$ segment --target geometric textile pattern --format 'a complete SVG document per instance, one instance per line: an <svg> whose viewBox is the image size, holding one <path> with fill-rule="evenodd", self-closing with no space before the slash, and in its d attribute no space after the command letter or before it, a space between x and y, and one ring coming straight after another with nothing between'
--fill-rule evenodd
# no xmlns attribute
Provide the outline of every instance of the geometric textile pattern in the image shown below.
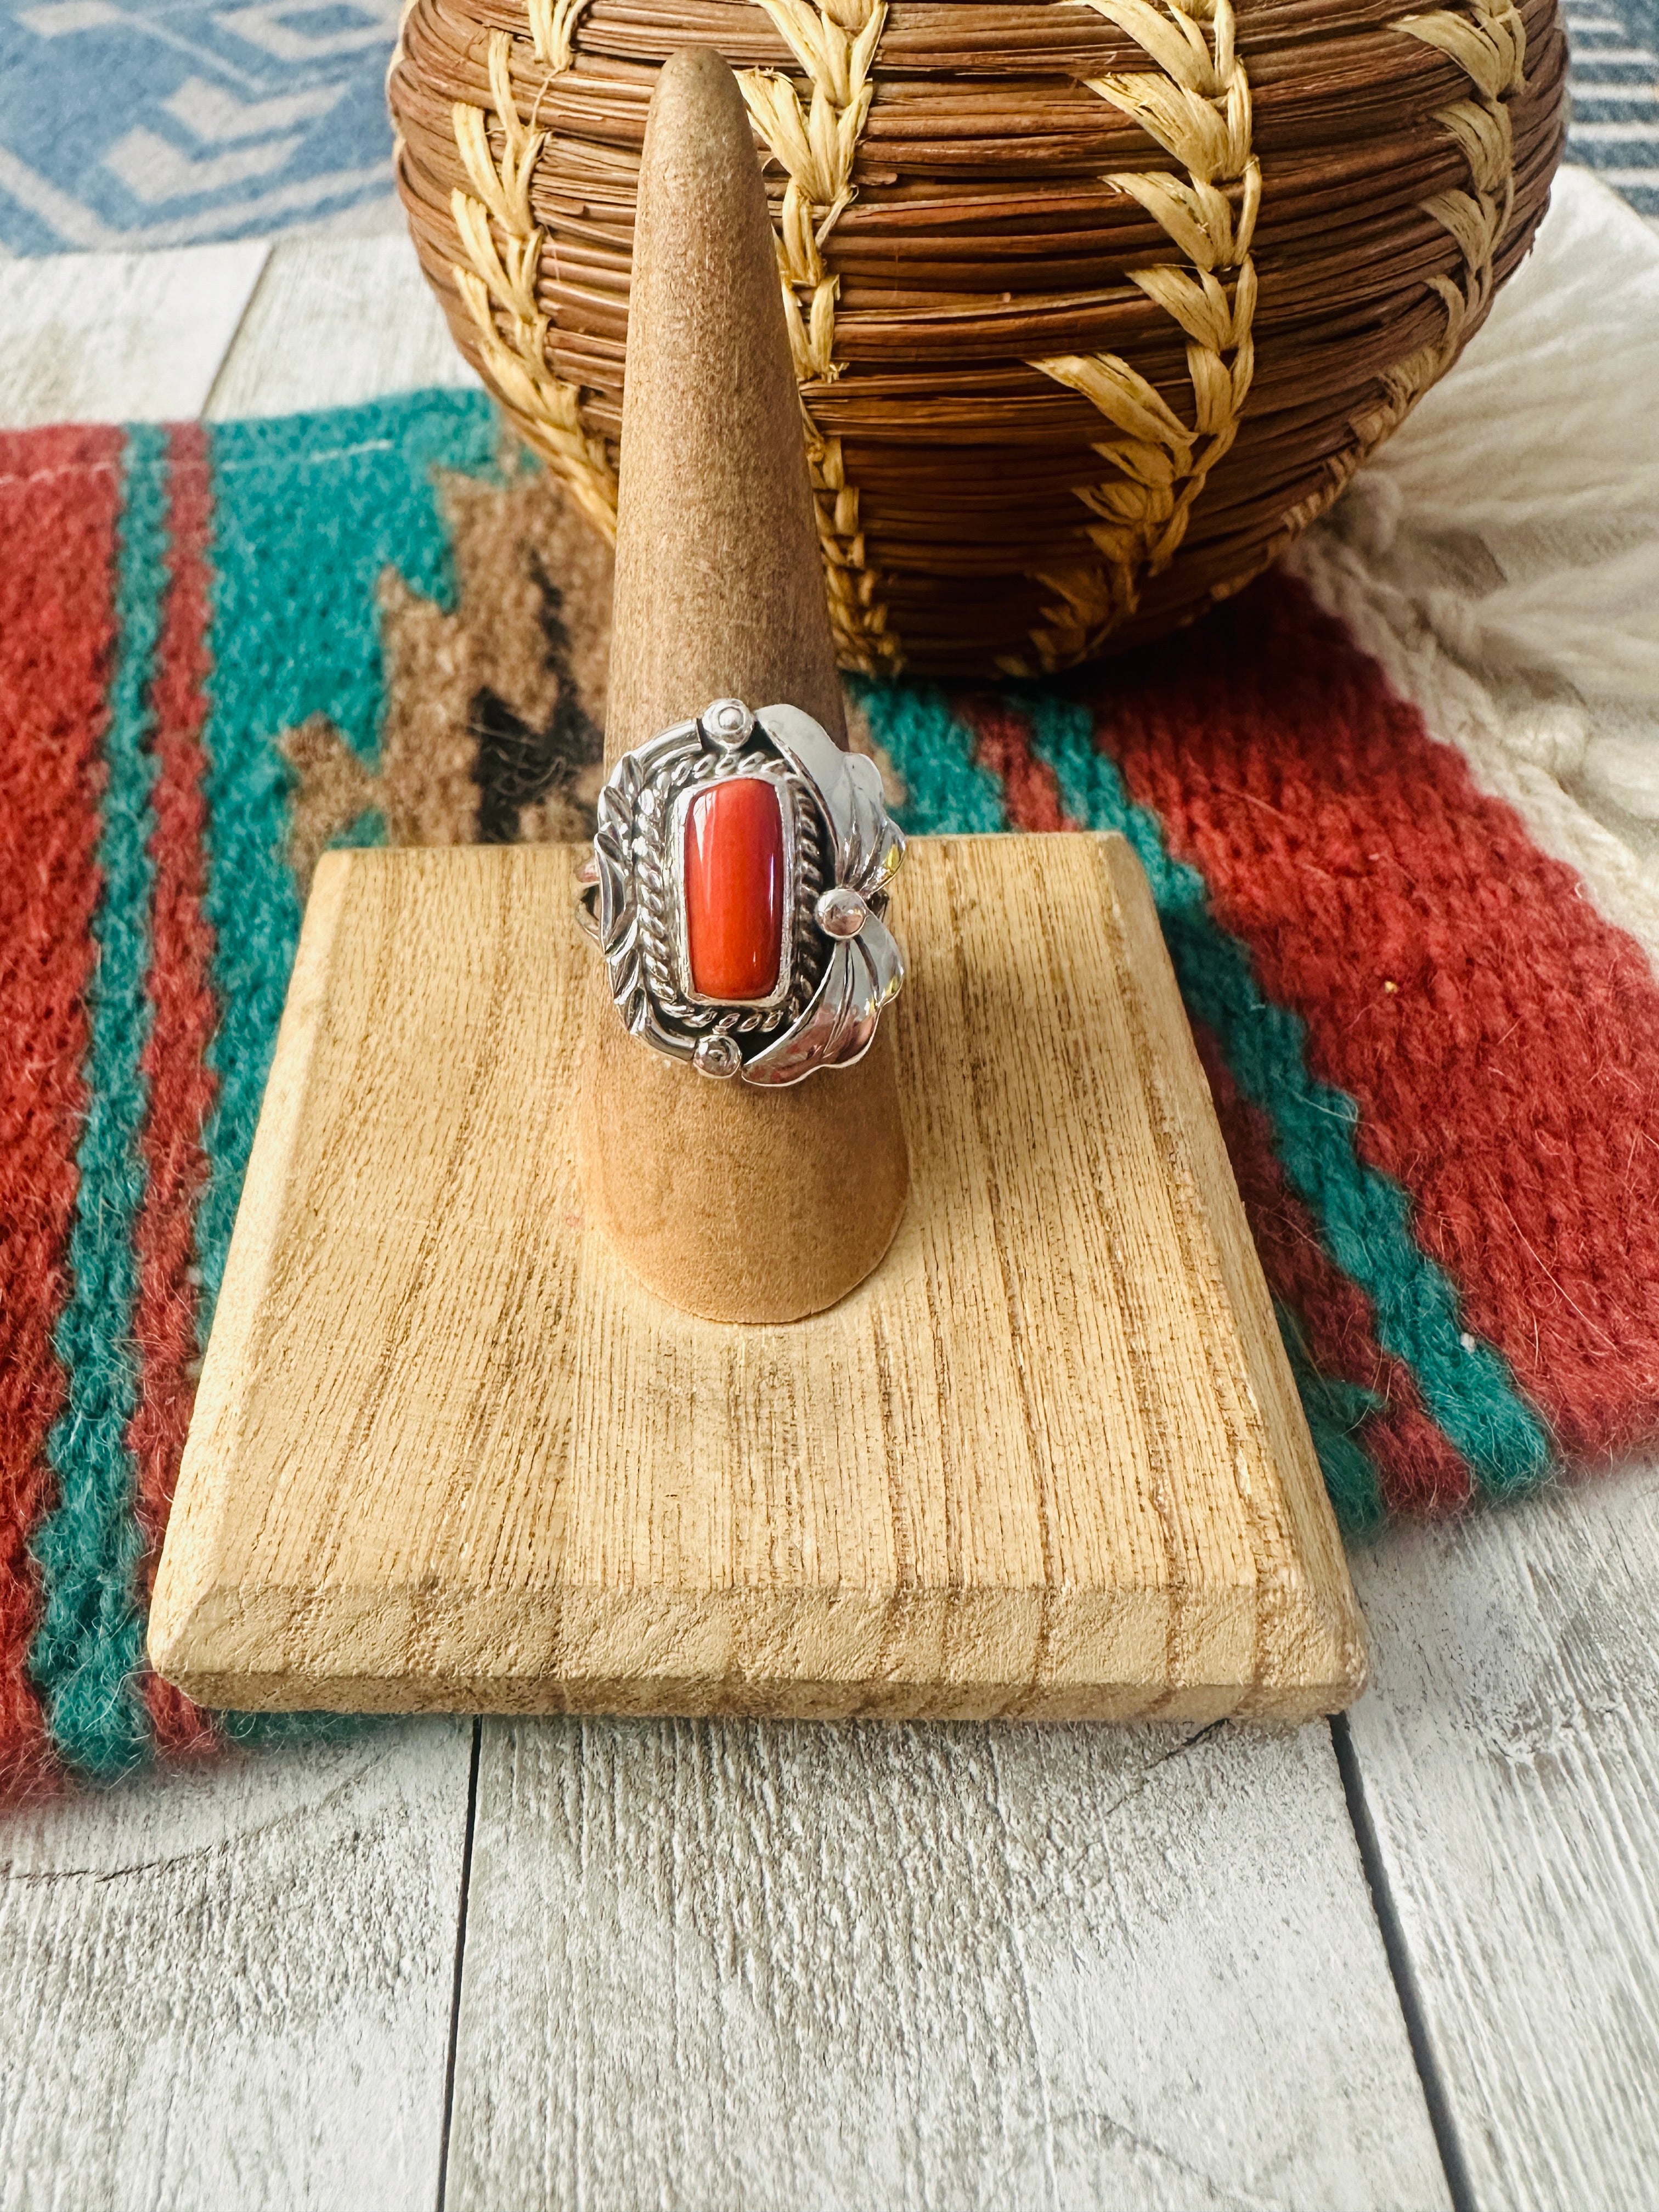
<svg viewBox="0 0 1659 2212"><path fill-rule="evenodd" d="M0 0L0 247L13 254L180 244L261 235L302 224L362 229L397 223L383 85L395 38L398 0ZM1572 107L1567 158L1594 168L1644 214L1659 219L1659 0L1565 0Z"/></svg>
<svg viewBox="0 0 1659 2212"><path fill-rule="evenodd" d="M331 844L566 839L591 828L603 740L610 557L548 477L510 456L483 396L446 392L283 420L156 428L64 428L0 434L0 1790L13 1794L200 1753L255 1724L197 1711L143 1668L147 1600L316 855ZM856 684L849 718L910 831L1119 830L1144 862L1333 1499L1352 1535L1401 1514L1447 1512L1659 1441L1659 989L1644 950L1599 910L1587 880L1548 854L1297 581L1271 574L1193 629L1080 683L955 693L918 684Z"/></svg>
<svg viewBox="0 0 1659 2212"><path fill-rule="evenodd" d="M397 0L234 0L225 7L196 0L5 0L0 6L0 244L12 253L42 254L73 248L158 246L251 236L342 216L359 228L392 206L391 137L382 86L396 27Z"/></svg>
<svg viewBox="0 0 1659 2212"><path fill-rule="evenodd" d="M1649 219L1659 223L1659 0L1566 0L1565 18L1569 39L1571 105L1567 159L1592 169Z"/></svg>

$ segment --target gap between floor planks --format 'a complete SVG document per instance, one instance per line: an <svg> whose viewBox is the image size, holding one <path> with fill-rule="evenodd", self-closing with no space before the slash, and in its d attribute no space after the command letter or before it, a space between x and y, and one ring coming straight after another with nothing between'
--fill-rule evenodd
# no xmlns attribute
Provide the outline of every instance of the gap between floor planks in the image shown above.
<svg viewBox="0 0 1659 2212"><path fill-rule="evenodd" d="M1410 1532L1361 1559L1358 1577L1372 1616L1376 1686L1352 1717L1352 1774L1370 1820L1380 1905L1398 1929L1399 1960L1462 2162L1460 2192L1479 2205L1617 2203L1622 2180L1652 2170L1659 2145L1639 2085L1652 2075L1656 2017L1652 1836L1630 1816L1653 1764L1651 1661L1635 1695L1594 1626L1607 1549L1625 1562L1613 1614L1627 1626L1651 1620L1653 1582L1620 1517L1653 1512L1651 1473L1446 1531ZM0 267L0 405L7 422L262 412L374 396L404 381L459 380L434 318L411 340L422 298L392 242L316 242L147 256L83 257ZM106 1807L57 1808L58 1860L125 1850L99 1821L161 1791L182 1820L248 1785L222 1775L148 1784ZM558 1757L559 1725L536 1733L497 1722L479 1741L485 1859L513 1841L512 1762ZM441 2007L469 2129L477 2116L476 2039L489 1967L475 1937L457 2007ZM270 1763L253 1779L260 1790L300 1785L292 1813L328 1851L302 1784L321 1785L324 1754ZM53 1869L91 1896L157 1869L107 1865ZM450 2141L449 2168L467 2185L488 2166L489 2138L463 2134ZM1516 1882L1528 1907L1528 1944L1512 1943L1501 1900ZM655 1759L670 1754L615 1731L606 1757ZM88 1921L65 1916L59 1942L71 1957L85 1950ZM125 1969L118 1932L102 1924L99 1946L114 1969ZM169 2141L188 2151L191 2114L173 2112ZM465 1920L453 1910L447 1923L452 1974ZM294 345L295 331L328 331L331 346ZM1158 1791L1152 1758L1132 1798ZM1133 1759L1140 1737L1102 1739ZM112 342L109 300L125 303ZM227 1848L204 1837L191 1858ZM1437 2172L1424 2203L1444 2200Z"/></svg>

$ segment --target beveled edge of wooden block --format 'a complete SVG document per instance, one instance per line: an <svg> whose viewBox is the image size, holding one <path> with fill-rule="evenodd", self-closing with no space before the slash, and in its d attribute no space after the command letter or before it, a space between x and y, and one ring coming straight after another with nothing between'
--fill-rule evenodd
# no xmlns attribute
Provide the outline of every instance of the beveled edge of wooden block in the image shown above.
<svg viewBox="0 0 1659 2212"><path fill-rule="evenodd" d="M1296 1668L1222 1682L1181 1677L1150 1683L1052 1673L1038 1691L1024 1665L986 1668L947 1683L871 1668L889 1622L933 1605L954 1644L1006 1645L1010 1659L1083 1635L1149 1650L1167 1647L1176 1598L1167 1588L1086 1592L1025 1589L621 1592L572 1586L451 1592L442 1602L430 1589L296 1589L218 1582L211 1565L229 1498L210 1468L181 1483L151 1601L148 1656L157 1674L204 1706L271 1711L575 1712L802 1718L1107 1720L1238 1718L1291 1723L1345 1709L1364 1689L1364 1626L1305 1427L1316 1494L1287 1496L1308 1561L1327 1571L1322 1590L1298 1569L1276 1579L1268 1608L1255 1578L1203 1589L1206 1629L1260 1627L1270 1609L1280 1650L1295 1654ZM430 866L449 854L371 850L324 855L307 912L246 1182L231 1253L191 1433L207 1431L234 1384L240 1347L256 1317L281 1228L283 1181L301 1126L337 929L354 874L370 884L405 859ZM1121 836L1090 833L1117 906L1127 973L1206 1104L1200 1139L1219 1160L1232 1237L1222 1261L1254 1270L1258 1293L1267 1295L1140 864ZM850 1648L866 1672L729 1662L737 1646L777 1655L817 1644L832 1620L842 1664ZM708 1642L712 1618L727 1663L691 1675L668 1664L638 1666L640 1644ZM591 1653L574 1664L573 1632L586 1603L594 1609ZM612 1638L633 1644L636 1661L624 1675L605 1663ZM307 1647L278 1668L267 1662L304 1624ZM419 1656L439 1641L460 1661L435 1674ZM1286 1358L1275 1334L1267 1355L1291 1393ZM1004 834L939 842L1006 845ZM558 1644L561 1672L536 1658ZM578 1018L594 1001L576 993ZM866 1617L849 1637L849 1611Z"/></svg>
<svg viewBox="0 0 1659 2212"><path fill-rule="evenodd" d="M1300 1661L1296 1674L1221 1682L1194 1677L1152 1685L1074 1673L1042 1684L992 1664L944 1681L879 1672L879 1650L894 1615L932 1609L960 1668L963 1650L1029 1653L1077 1634L1110 1644L1163 1645L1170 1629L1170 1594L1152 1589L1109 1594L802 1592L785 1600L740 1592L495 1591L448 1595L337 1589L324 1594L210 1584L152 1644L152 1662L173 1685L203 1705L287 1711L629 1714L635 1717L1131 1722L1157 1718L1297 1723L1344 1709L1364 1686L1364 1648L1342 1598L1281 1589L1279 1617ZM1258 1618L1255 1587L1207 1594L1212 1625L1230 1615L1243 1629ZM296 1617L303 1618L336 1664L308 1650L302 1665L270 1666L270 1653L293 1643ZM787 1662L829 1642L836 1646L836 1671ZM635 1654L626 1674L608 1667L617 1644ZM440 1673L422 1662L435 1645L453 1655ZM687 1653L702 1649L706 1661L695 1673L683 1671ZM641 1667L636 1654L648 1644L660 1662ZM587 1634L571 1615L591 1613Z"/></svg>

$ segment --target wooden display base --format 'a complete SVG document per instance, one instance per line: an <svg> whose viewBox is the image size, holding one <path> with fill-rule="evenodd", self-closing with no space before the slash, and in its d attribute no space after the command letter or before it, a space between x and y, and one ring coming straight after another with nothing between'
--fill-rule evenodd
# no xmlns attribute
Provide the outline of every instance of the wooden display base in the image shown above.
<svg viewBox="0 0 1659 2212"><path fill-rule="evenodd" d="M574 1154L580 1031L596 1003L571 915L572 854L555 848L338 854L319 868L154 1597L150 1656L163 1675L208 1705L917 1717L1306 1717L1349 1703L1364 1680L1363 1629L1313 1452L1140 869L1119 838L1000 836L915 842L895 902L912 978L893 1013L914 1187L896 1242L874 1275L830 1311L792 1327L737 1328L694 1320L645 1292L582 1221Z"/></svg>

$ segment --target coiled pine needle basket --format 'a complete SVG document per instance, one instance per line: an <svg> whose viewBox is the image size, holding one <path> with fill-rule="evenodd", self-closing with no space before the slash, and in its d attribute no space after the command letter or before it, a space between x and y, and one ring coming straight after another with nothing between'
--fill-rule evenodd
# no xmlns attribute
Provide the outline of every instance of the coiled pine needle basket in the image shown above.
<svg viewBox="0 0 1659 2212"><path fill-rule="evenodd" d="M1565 47L1553 0L1468 0L1403 14L1394 0L571 0L408 1L390 81L401 190L418 250L460 347L600 530L612 531L637 164L655 69L680 46L712 43L740 73L769 185L833 621L844 665L869 672L1042 674L1165 630L1242 586L1322 510L1455 358L1533 237L1562 145Z"/></svg>

